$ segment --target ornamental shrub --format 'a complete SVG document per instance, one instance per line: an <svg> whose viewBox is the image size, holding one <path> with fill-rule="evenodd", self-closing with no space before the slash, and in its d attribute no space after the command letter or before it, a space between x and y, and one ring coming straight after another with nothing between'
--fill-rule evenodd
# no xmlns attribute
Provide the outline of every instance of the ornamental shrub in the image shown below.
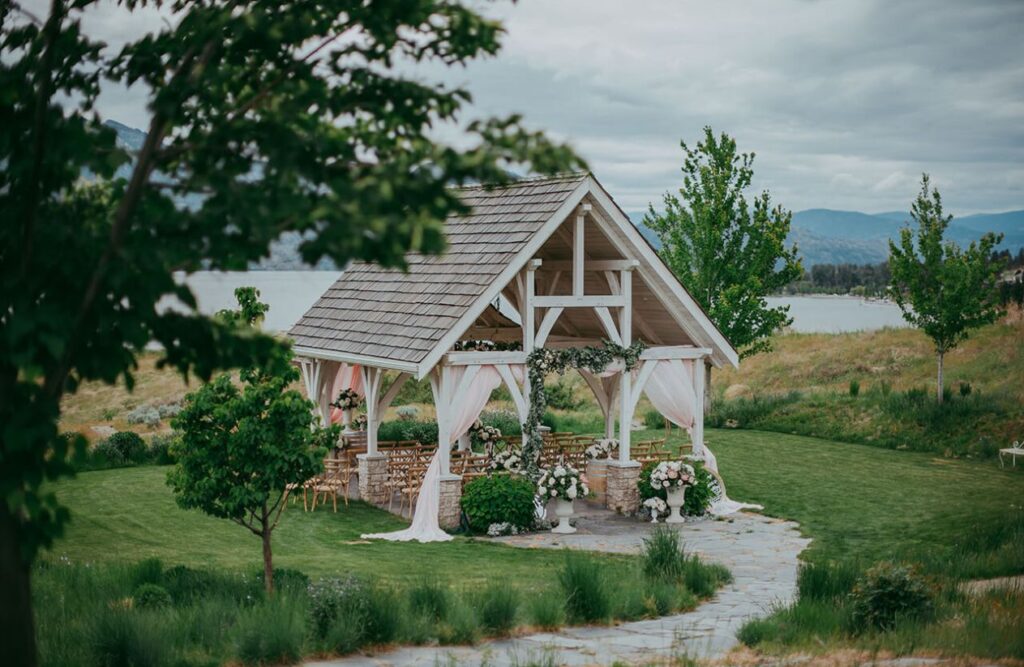
<svg viewBox="0 0 1024 667"><path fill-rule="evenodd" d="M563 410L573 410L581 406L583 401L576 397L573 386L563 378L559 378L558 381L552 384L545 385L544 390L548 407Z"/></svg>
<svg viewBox="0 0 1024 667"><path fill-rule="evenodd" d="M174 463L174 458L171 450L180 443L180 434L171 434L169 435L156 435L152 436L147 448L147 457L150 462L159 465L168 465Z"/></svg>
<svg viewBox="0 0 1024 667"><path fill-rule="evenodd" d="M155 584L145 583L137 587L133 593L132 597L134 606L141 609L159 609L171 606L172 602L172 598L168 591L163 587Z"/></svg>
<svg viewBox="0 0 1024 667"><path fill-rule="evenodd" d="M470 527L474 532L486 533L491 524L508 523L521 529L528 529L533 527L535 517L533 484L527 478L506 474L494 474L475 479L467 484L462 495L461 505L468 518Z"/></svg>
<svg viewBox="0 0 1024 667"><path fill-rule="evenodd" d="M146 443L139 434L129 431L122 431L113 434L107 440L108 446L114 449L120 456L123 461L127 462L138 463L144 461L146 457Z"/></svg>
<svg viewBox="0 0 1024 667"><path fill-rule="evenodd" d="M658 411L654 409L652 409L645 412L644 417L644 423L646 428L651 430L664 428L665 422L664 416Z"/></svg>
<svg viewBox="0 0 1024 667"><path fill-rule="evenodd" d="M899 620L907 618L926 619L932 615L934 608L932 591L924 578L914 567L890 562L883 562L872 567L858 580L850 594L852 606L851 622L853 632L892 629Z"/></svg>
<svg viewBox="0 0 1024 667"><path fill-rule="evenodd" d="M706 512L712 501L715 493L714 488L716 481L711 473L705 469L703 462L694 460L685 461L694 468L696 483L686 488L683 510L684 515L699 516ZM641 504L648 498L657 497L667 501L667 494L665 489L654 489L650 482L651 473L659 462L648 462L642 468L638 482Z"/></svg>
<svg viewBox="0 0 1024 667"><path fill-rule="evenodd" d="M511 410L494 410L481 412L480 421L485 425L494 427L501 431L504 436L512 436L521 435L522 431L522 425L519 420L517 413Z"/></svg>
<svg viewBox="0 0 1024 667"><path fill-rule="evenodd" d="M390 421L381 423L378 430L378 440L382 442L410 440L414 440L424 444L436 444L438 437L438 429L436 421Z"/></svg>

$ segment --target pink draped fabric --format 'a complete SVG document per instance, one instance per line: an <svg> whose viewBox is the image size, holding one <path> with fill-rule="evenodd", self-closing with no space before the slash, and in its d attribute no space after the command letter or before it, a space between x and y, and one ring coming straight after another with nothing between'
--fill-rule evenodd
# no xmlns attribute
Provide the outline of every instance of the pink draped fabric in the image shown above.
<svg viewBox="0 0 1024 667"><path fill-rule="evenodd" d="M361 366L357 364L352 364L342 363L334 380L331 391L330 397L330 401L334 401L342 390L349 388L355 390L360 396L364 395ZM339 424L343 422L343 411L337 408L331 407L330 420L331 424Z"/></svg>
<svg viewBox="0 0 1024 667"><path fill-rule="evenodd" d="M440 443L438 450L434 455L423 480L410 527L396 532L361 535L367 539L382 539L392 541L416 541L423 542L446 541L453 538L439 527L440 478L441 474L439 457ZM491 394L502 382L502 377L493 365L481 366L457 406L437 406L441 409L447 407L453 415L449 428L449 447L468 431L486 406ZM468 367L455 367L451 375L452 391L457 391ZM513 377L521 382L523 375L522 366L513 366Z"/></svg>

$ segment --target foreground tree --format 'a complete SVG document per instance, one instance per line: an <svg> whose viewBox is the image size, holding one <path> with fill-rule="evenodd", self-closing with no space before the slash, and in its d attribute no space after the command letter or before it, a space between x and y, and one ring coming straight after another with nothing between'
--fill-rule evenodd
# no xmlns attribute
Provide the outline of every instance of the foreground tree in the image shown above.
<svg viewBox="0 0 1024 667"><path fill-rule="evenodd" d="M754 153L738 154L735 140L724 133L716 137L710 127L704 127L704 139L693 150L681 141L684 154L683 183L677 194L667 193L663 196L664 213L658 213L650 206L643 223L656 233L662 245L660 255L742 357L770 349L770 335L791 322L786 305L770 309L764 297L803 276L803 270L795 246L786 247L792 214L779 206L773 207L767 190L754 198L752 211L744 194L752 182Z"/></svg>
<svg viewBox="0 0 1024 667"><path fill-rule="evenodd" d="M43 484L72 472L71 453L85 446L81 437L70 445L57 435L61 398L87 380L122 381L131 389L138 354L153 340L163 346L161 364L206 379L218 368L265 364L279 346L273 340L237 323L200 316L191 290L173 279L174 270L241 269L267 253L269 242L288 230L303 234L302 255L310 264L325 256L342 266L353 258L401 266L406 251L441 252L445 217L465 209L448 185L505 179L511 165L545 174L579 166L571 151L523 128L516 116L458 123L469 94L434 82L418 65L457 65L498 52L501 27L455 0L371 3L350 0L124 1L123 11L161 4L175 12L170 22L113 53L87 36L80 18L95 2L51 0L48 17L37 16L11 0L0 1L0 381L0 615L6 665L34 665L36 660L30 597L30 565L40 549L52 542L69 516ZM94 111L102 82L148 90L150 119L141 147L129 155ZM454 147L437 141L437 125L460 126L469 137ZM192 312L157 310L156 305L164 296L177 296ZM100 184L80 186L83 174ZM130 166L128 178L116 177L123 166Z"/></svg>
<svg viewBox="0 0 1024 667"><path fill-rule="evenodd" d="M287 348L273 355L264 368L247 368L241 372L241 390L226 373L187 396L182 410L172 423L182 434L181 443L174 448L175 467L168 475L168 484L174 491L178 505L186 509L198 509L212 516L229 519L243 526L261 538L266 591L273 592L272 534L285 507L287 486L291 484L301 484L323 469L323 458L339 437L339 427L320 428L311 402L289 386L300 379ZM251 327L257 326L269 308L258 300L259 291L252 287L241 287L235 290L240 310L219 312L219 317Z"/></svg>
<svg viewBox="0 0 1024 667"><path fill-rule="evenodd" d="M942 404L944 396L943 364L945 354L966 339L972 329L994 322L1001 316L999 284L1002 262L994 258L993 249L1002 240L1002 235L986 234L977 242L972 242L964 250L952 242L944 242L944 234L953 216L943 214L940 191L931 187L928 174L923 174L920 192L911 209L911 216L917 225L916 233L909 227L902 228L898 243L890 241L889 267L893 278L889 293L902 310L904 319L931 337L937 357L936 401Z"/></svg>

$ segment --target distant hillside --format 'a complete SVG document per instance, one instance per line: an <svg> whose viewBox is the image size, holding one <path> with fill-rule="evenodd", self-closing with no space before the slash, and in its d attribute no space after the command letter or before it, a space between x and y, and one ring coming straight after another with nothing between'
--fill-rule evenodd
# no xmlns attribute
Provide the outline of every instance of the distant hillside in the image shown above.
<svg viewBox="0 0 1024 667"><path fill-rule="evenodd" d="M841 211L826 209L809 209L794 213L790 240L797 243L806 267L824 263L877 263L886 260L888 255L888 240L897 238L901 228L909 223L910 215L904 212L887 212L872 214L854 211ZM977 214L954 218L947 233L947 238L963 245L980 238L984 233L993 232L1005 234L1001 246L1015 253L1024 246L1024 210L992 214ZM642 224L643 212L628 214L643 235L657 247L661 246L655 234Z"/></svg>

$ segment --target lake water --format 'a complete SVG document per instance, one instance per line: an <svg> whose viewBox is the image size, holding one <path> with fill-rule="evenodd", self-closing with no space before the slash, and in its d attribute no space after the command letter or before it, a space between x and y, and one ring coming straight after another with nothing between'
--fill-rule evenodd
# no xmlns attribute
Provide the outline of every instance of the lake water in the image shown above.
<svg viewBox="0 0 1024 667"><path fill-rule="evenodd" d="M260 290L262 300L271 305L264 324L265 329L271 331L287 331L341 274L335 271L252 271L248 272L198 272L185 278L196 295L200 310L205 313L213 313L223 309L236 307L233 291L238 286L253 286ZM795 331L834 333L906 326L898 307L891 303L843 296L796 296L792 297L768 297L769 305L789 305Z"/></svg>

